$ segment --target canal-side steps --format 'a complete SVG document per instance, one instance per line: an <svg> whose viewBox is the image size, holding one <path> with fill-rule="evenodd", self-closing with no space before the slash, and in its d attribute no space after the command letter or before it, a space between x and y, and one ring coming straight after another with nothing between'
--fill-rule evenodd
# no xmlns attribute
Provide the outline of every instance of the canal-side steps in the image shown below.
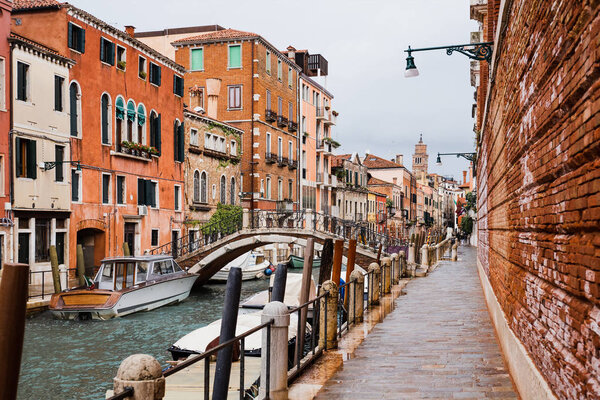
<svg viewBox="0 0 600 400"><path fill-rule="evenodd" d="M164 370L152 356L140 354L129 356L121 364L113 381L113 390L107 392L106 399L195 399L203 397L208 400L214 392L227 393L226 398L312 399L323 385L362 342L371 329L393 310L395 300L409 280L419 274L426 274L434 269L448 251L456 261L457 245L451 246L451 240L445 240L436 245L423 246L419 264L409 262L403 251L382 258L380 264L374 262L369 265L366 274L356 270L352 271L349 282L339 285L330 279L320 286L318 296L295 308L290 309L282 303L274 301L267 304L262 312L262 324L217 346L202 354L189 357ZM216 365L212 360L221 350L233 352L233 345L239 349L240 357L232 362L226 380L217 371ZM244 356L244 344L250 335L261 335L262 345L260 357ZM309 325L298 323L295 344L291 349L288 340L288 331L291 318L303 319L308 317Z"/></svg>

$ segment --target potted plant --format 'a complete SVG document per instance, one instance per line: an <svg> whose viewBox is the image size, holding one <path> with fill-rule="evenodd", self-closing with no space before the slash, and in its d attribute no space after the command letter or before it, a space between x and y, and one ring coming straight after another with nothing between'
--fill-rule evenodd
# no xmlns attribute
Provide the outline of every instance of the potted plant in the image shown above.
<svg viewBox="0 0 600 400"><path fill-rule="evenodd" d="M144 71L139 71L139 77L145 80L147 76L147 73Z"/></svg>
<svg viewBox="0 0 600 400"><path fill-rule="evenodd" d="M123 70L125 70L126 65L126 61L122 60L121 60L117 62L117 68Z"/></svg>

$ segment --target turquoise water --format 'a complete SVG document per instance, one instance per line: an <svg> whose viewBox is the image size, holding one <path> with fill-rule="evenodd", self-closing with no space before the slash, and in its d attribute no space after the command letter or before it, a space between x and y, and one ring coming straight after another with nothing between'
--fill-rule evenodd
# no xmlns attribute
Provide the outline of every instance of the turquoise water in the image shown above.
<svg viewBox="0 0 600 400"><path fill-rule="evenodd" d="M171 359L167 348L182 336L221 317L225 288L225 284L208 284L193 290L188 299L181 303L106 321L71 321L55 320L48 311L27 320L19 386L18 399L71 399L76 400L103 399L106 390L112 389L112 380L122 360L131 354L142 353L153 355L163 366L167 366L166 361ZM268 287L268 281L243 281L242 290L242 300Z"/></svg>

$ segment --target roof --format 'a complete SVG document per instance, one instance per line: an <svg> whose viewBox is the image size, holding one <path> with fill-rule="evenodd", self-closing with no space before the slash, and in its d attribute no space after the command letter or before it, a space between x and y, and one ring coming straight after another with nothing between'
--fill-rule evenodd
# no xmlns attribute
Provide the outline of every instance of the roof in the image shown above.
<svg viewBox="0 0 600 400"><path fill-rule="evenodd" d="M232 125L223 122L213 118L211 118L205 115L200 114L194 111L188 109L184 109L184 117L187 116L191 116L201 120L204 122L209 123L213 123L219 125L228 129L234 130L243 135L244 131Z"/></svg>
<svg viewBox="0 0 600 400"><path fill-rule="evenodd" d="M404 166L395 162L388 160L372 154L367 154L363 160L363 164L368 168L373 169L396 168L404 168Z"/></svg>
<svg viewBox="0 0 600 400"><path fill-rule="evenodd" d="M163 36L183 34L189 33L191 34L209 31L225 30L226 28L216 24L212 25L206 25L185 27L175 28L167 28L162 30L152 31L135 32L134 37L146 37Z"/></svg>
<svg viewBox="0 0 600 400"><path fill-rule="evenodd" d="M342 155L333 155L331 163L332 161L331 167L333 168L338 167L342 165L344 160L350 160L352 154L344 154Z"/></svg>
<svg viewBox="0 0 600 400"><path fill-rule="evenodd" d="M368 180L367 184L370 185L393 185L393 183L389 182L373 177L372 177Z"/></svg>
<svg viewBox="0 0 600 400"><path fill-rule="evenodd" d="M60 2L53 0L13 0L13 11L24 10L29 10L51 8L60 8Z"/></svg>
<svg viewBox="0 0 600 400"><path fill-rule="evenodd" d="M225 29L223 30L204 32L197 35L186 38L180 39L173 42L174 45L179 44L185 44L198 41L205 41L233 39L241 39L256 38L261 36L257 34L250 32L243 31L232 29Z"/></svg>
<svg viewBox="0 0 600 400"><path fill-rule="evenodd" d="M17 43L24 46L29 48L53 59L66 64L74 65L75 61L61 55L55 50L49 47L43 45L25 37L19 35L11 32L8 39L9 43Z"/></svg>

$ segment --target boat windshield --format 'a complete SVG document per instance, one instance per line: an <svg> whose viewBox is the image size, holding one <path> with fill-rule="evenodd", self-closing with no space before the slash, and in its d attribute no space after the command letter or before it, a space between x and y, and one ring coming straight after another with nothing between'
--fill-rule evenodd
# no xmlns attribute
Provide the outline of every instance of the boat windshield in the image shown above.
<svg viewBox="0 0 600 400"><path fill-rule="evenodd" d="M260 264L264 262L265 260L265 259L264 255L260 254L261 255L256 255L255 260L255 264Z"/></svg>
<svg viewBox="0 0 600 400"><path fill-rule="evenodd" d="M155 278L173 273L173 267L172 262L169 258L168 260L156 261L153 263L152 270L150 276L154 278Z"/></svg>
<svg viewBox="0 0 600 400"><path fill-rule="evenodd" d="M182 269L178 264L178 263L173 260L173 264L174 272L178 272L182 271Z"/></svg>
<svg viewBox="0 0 600 400"><path fill-rule="evenodd" d="M114 289L116 290L120 290L128 287L133 286L134 271L135 267L135 262L116 262L115 274L116 273Z"/></svg>
<svg viewBox="0 0 600 400"><path fill-rule="evenodd" d="M114 268L114 263L107 263L102 265L96 277L95 281L99 289L113 290Z"/></svg>
<svg viewBox="0 0 600 400"><path fill-rule="evenodd" d="M138 262L135 277L135 282L136 284L141 283L146 281L147 277L148 266L148 262Z"/></svg>

